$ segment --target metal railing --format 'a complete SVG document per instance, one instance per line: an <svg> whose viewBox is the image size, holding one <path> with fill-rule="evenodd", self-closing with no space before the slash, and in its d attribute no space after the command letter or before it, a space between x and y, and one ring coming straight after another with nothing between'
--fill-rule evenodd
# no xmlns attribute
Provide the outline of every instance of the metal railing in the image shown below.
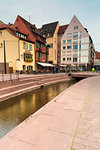
<svg viewBox="0 0 100 150"><path fill-rule="evenodd" d="M0 70L0 82L8 81L19 80L19 72L13 71L13 73L12 73L7 70L7 74L4 73L4 70Z"/></svg>

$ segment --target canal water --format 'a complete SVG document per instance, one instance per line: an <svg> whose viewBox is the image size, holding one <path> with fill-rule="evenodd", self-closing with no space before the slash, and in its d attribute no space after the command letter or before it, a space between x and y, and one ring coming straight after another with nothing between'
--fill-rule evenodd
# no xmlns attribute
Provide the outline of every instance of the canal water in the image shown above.
<svg viewBox="0 0 100 150"><path fill-rule="evenodd" d="M11 130L27 118L43 106L50 101L59 94L63 91L70 86L76 82L74 81L68 81L66 82L60 83L53 85L52 85L38 89L32 92L19 96L8 100L9 101L5 101L1 103L0 104L0 138L2 137Z"/></svg>

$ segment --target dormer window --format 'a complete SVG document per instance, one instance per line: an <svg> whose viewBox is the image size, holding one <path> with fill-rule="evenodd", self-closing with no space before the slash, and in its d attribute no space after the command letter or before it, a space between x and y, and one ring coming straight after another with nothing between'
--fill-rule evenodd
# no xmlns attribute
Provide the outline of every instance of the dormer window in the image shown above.
<svg viewBox="0 0 100 150"><path fill-rule="evenodd" d="M23 38L26 39L26 35L22 35Z"/></svg>
<svg viewBox="0 0 100 150"><path fill-rule="evenodd" d="M21 33L16 32L16 35L20 37L21 37Z"/></svg>

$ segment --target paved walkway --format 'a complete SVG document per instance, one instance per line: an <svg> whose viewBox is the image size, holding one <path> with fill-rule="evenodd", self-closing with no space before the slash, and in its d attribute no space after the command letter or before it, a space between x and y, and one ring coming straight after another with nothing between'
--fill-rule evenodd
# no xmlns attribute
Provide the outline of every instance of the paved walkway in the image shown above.
<svg viewBox="0 0 100 150"><path fill-rule="evenodd" d="M62 93L59 95L49 103L42 108L23 122L13 130L0 140L0 150L100 150L100 76L95 76L97 77L88 78L83 80L67 89Z"/></svg>

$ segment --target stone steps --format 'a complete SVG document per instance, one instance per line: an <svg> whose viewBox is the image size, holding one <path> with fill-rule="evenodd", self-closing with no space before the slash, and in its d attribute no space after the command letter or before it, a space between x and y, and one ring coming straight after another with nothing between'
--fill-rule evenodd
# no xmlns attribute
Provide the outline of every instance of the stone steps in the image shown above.
<svg viewBox="0 0 100 150"><path fill-rule="evenodd" d="M1 100L3 95L8 95L6 94L10 95L8 94L15 92L17 95L16 91L20 91L18 92L22 91L26 92L25 88L26 89L34 89L35 86L37 86L41 87L42 85L44 86L49 85L53 83L53 84L58 82L62 82L70 79L69 78L67 75L60 76L54 75L53 76L49 76L49 78L46 77L48 76L40 77L42 76L35 78L27 78L27 81L26 78L21 79L19 83L15 84L17 83L15 81L14 84L11 86L6 87L2 88L0 88L0 100Z"/></svg>
<svg viewBox="0 0 100 150"><path fill-rule="evenodd" d="M3 88L16 85L22 84L26 83L39 81L44 79L48 79L49 77L49 79L54 77L58 78L62 76L63 77L67 77L67 74L51 74L47 75L38 75L28 76L18 79L20 80L15 80L9 81L9 80L4 82L0 82L0 89Z"/></svg>
<svg viewBox="0 0 100 150"><path fill-rule="evenodd" d="M44 79L40 80L42 79L30 82L23 83L16 85L10 86L5 88L1 88L0 91L0 95L10 93L8 92L12 92L20 89L27 88L28 87L37 85L46 83L47 82L48 82L52 81L50 82L54 81L58 80L56 81L64 79L64 77L55 77L57 78ZM65 79L66 79L66 78L65 77Z"/></svg>

